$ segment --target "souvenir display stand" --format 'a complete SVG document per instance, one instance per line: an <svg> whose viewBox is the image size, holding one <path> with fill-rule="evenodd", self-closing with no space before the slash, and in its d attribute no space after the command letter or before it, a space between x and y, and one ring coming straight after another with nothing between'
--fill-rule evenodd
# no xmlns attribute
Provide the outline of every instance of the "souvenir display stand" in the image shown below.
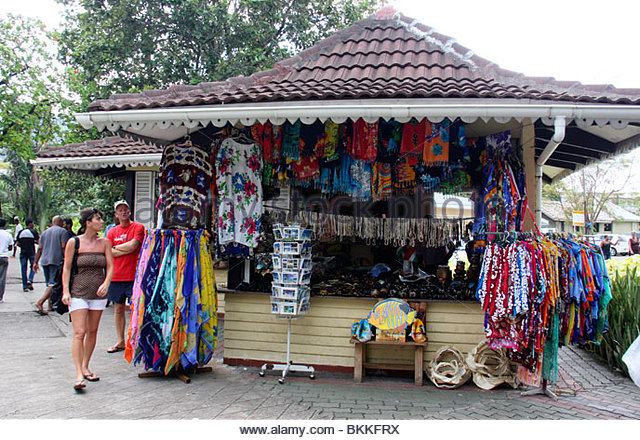
<svg viewBox="0 0 640 440"><path fill-rule="evenodd" d="M164 149L161 165L161 188L159 207L162 213L160 229L147 229L139 254L131 302L131 313L125 351L125 359L135 365L142 363L147 371L139 374L139 377L174 375L189 384L189 374L212 371L211 367L205 366L212 358L218 342L217 299L211 247L211 235L204 227L206 210L210 205L210 187L212 176L212 169L208 152L188 140L180 144L171 144Z"/></svg>
<svg viewBox="0 0 640 440"><path fill-rule="evenodd" d="M309 310L311 266L311 240L312 230L295 225L285 226L281 224L277 224L272 227L275 238L272 260L274 269L273 274L272 291L270 299L271 305L271 312L279 318L287 319L286 363L282 364L264 363L258 375L264 377L267 370L282 371L282 376L277 380L280 384L284 383L286 375L290 372L300 372L309 374L310 379L315 379L315 368L310 366L295 364L290 360L291 330L291 320L302 318Z"/></svg>

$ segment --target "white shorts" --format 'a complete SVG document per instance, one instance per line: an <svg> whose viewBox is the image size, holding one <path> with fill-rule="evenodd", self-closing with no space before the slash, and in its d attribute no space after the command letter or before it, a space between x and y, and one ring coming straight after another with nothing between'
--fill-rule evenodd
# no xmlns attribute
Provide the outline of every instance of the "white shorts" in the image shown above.
<svg viewBox="0 0 640 440"><path fill-rule="evenodd" d="M106 307L107 299L101 299L87 300L79 298L73 298L72 296L69 306L69 312L81 309L98 310L104 310Z"/></svg>

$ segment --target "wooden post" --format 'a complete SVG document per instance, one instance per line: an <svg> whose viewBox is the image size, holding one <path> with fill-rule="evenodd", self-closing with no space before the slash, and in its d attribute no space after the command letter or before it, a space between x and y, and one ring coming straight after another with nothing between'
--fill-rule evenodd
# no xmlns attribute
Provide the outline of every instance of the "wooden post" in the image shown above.
<svg viewBox="0 0 640 440"><path fill-rule="evenodd" d="M363 360L364 354L365 344L358 342L355 343L354 368L354 383L361 383L363 374Z"/></svg>
<svg viewBox="0 0 640 440"><path fill-rule="evenodd" d="M414 366L415 372L414 371L415 378L415 385L422 386L423 382L423 374L424 352L424 347L420 345L415 346Z"/></svg>
<svg viewBox="0 0 640 440"><path fill-rule="evenodd" d="M522 127L521 143L523 151L523 159L525 167L528 203L532 213L535 215L538 210L541 210L541 206L537 206L537 195L539 183L536 178L535 139L535 128L530 119L524 119ZM523 230L534 232L534 227L533 222L530 215L527 213L524 215Z"/></svg>

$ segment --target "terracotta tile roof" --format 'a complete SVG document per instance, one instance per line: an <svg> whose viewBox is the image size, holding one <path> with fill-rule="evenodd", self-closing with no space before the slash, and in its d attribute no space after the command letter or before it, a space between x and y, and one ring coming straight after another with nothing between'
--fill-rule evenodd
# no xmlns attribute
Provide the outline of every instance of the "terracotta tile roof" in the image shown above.
<svg viewBox="0 0 640 440"><path fill-rule="evenodd" d="M128 154L162 154L162 147L146 144L141 141L123 138L118 136L112 136L99 140L92 140L81 143L76 143L53 147L49 146L37 153L37 158L75 158L105 156L118 156Z"/></svg>
<svg viewBox="0 0 640 440"><path fill-rule="evenodd" d="M508 98L595 103L640 104L640 89L617 89L610 85L584 85L578 82L558 81L548 77L528 77L523 74L502 69L495 64L474 54L471 50L456 43L455 40L386 7L374 15L338 32L295 56L277 63L274 68L246 77L241 76L218 82L174 86L168 89L147 91L140 94L117 94L90 104L89 111L114 110L237 103L318 100L384 98Z"/></svg>

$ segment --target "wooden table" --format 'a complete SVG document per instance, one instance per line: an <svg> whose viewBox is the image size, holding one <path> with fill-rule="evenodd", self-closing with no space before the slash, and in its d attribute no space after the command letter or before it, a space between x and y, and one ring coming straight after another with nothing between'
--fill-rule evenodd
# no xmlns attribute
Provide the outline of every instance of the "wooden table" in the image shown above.
<svg viewBox="0 0 640 440"><path fill-rule="evenodd" d="M421 386L423 382L424 347L427 345L427 341L422 343L414 342L374 341L362 342L351 339L351 343L355 344L354 365L354 382L361 383L363 375L365 369L386 369L393 370L414 371L415 384ZM410 346L414 347L414 365L400 364L374 364L366 362L366 345L386 345L395 347Z"/></svg>

